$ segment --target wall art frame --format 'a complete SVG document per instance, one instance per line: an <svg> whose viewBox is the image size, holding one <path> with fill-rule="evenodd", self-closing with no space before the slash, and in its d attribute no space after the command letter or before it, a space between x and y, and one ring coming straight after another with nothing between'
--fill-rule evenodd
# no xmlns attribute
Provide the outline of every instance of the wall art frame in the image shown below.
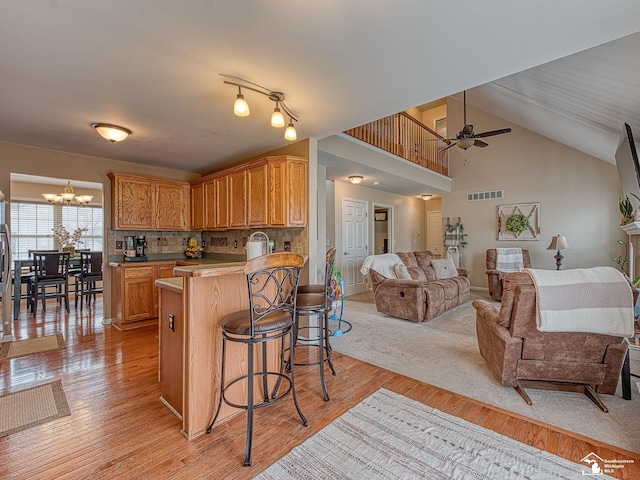
<svg viewBox="0 0 640 480"><path fill-rule="evenodd" d="M535 203L527 203L503 205L498 205L497 218L497 239L508 241L540 240L540 202Z"/></svg>

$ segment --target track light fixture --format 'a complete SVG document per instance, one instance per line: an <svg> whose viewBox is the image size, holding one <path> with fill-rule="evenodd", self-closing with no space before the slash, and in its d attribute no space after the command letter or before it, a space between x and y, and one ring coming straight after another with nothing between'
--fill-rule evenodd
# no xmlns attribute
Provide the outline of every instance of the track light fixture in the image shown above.
<svg viewBox="0 0 640 480"><path fill-rule="evenodd" d="M253 82L237 77L222 74L220 75L231 80L224 80L224 83L238 87L238 93L234 105L234 115L243 117L249 116L250 112L249 107L242 93L242 88L244 88L267 96L270 100L275 102L275 107L271 117L271 125L276 128L281 128L285 126L285 121L283 111L289 118L289 122L284 135L285 139L289 141L296 141L297 135L293 122L298 120L294 114L287 107L284 102L285 98L285 93L278 91L273 91Z"/></svg>

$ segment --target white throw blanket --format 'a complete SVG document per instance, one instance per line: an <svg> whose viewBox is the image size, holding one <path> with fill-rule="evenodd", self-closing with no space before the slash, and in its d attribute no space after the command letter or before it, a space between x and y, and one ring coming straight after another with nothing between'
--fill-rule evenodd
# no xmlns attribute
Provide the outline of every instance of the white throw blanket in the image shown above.
<svg viewBox="0 0 640 480"><path fill-rule="evenodd" d="M369 271L369 269L373 269L378 273L388 278L396 279L397 276L393 267L397 264L401 264L402 262L397 254L391 253L386 254L371 255L366 258L361 268L361 274L366 275Z"/></svg>
<svg viewBox="0 0 640 480"><path fill-rule="evenodd" d="M565 271L528 269L526 271L531 277L536 288L537 329L546 332L585 332L630 337L634 334L634 319L632 295L630 285L621 272L611 267L596 267L587 269L574 269Z"/></svg>
<svg viewBox="0 0 640 480"><path fill-rule="evenodd" d="M523 257L521 248L496 248L496 270L503 272L518 272L524 269Z"/></svg>

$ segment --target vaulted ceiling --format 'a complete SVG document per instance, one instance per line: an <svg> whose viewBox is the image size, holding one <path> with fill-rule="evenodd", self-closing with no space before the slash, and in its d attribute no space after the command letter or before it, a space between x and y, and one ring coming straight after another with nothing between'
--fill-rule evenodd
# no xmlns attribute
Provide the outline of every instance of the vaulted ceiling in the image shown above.
<svg viewBox="0 0 640 480"><path fill-rule="evenodd" d="M598 0L542 0L524 3L501 0L442 2L415 0L399 2L330 1L318 2L239 0L203 0L184 2L157 0L86 2L10 0L0 3L0 141L199 172L208 171L286 144L282 131L268 126L273 103L259 94L244 92L252 112L249 118L234 117L231 106L238 90L223 83L222 74L235 75L285 93L287 105L299 117L297 138L322 138L414 106L472 89L468 103L610 162L610 134L623 119L638 122L639 81L637 56L640 27L640 1L602 2ZM94 121L122 125L134 131L129 140L111 145L89 127Z"/></svg>

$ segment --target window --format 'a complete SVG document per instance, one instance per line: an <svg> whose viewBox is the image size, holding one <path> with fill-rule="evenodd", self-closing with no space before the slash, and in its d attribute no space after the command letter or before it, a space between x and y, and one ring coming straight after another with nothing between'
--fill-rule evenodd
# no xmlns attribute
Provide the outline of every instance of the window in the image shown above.
<svg viewBox="0 0 640 480"><path fill-rule="evenodd" d="M82 242L77 248L85 248L98 251L103 251L103 211L101 207L56 205L26 202L11 202L11 222L12 250L14 258L19 259L29 258L29 250L48 250L62 247L53 235L53 228L61 223L72 233L76 228L85 228L89 230L82 235Z"/></svg>

